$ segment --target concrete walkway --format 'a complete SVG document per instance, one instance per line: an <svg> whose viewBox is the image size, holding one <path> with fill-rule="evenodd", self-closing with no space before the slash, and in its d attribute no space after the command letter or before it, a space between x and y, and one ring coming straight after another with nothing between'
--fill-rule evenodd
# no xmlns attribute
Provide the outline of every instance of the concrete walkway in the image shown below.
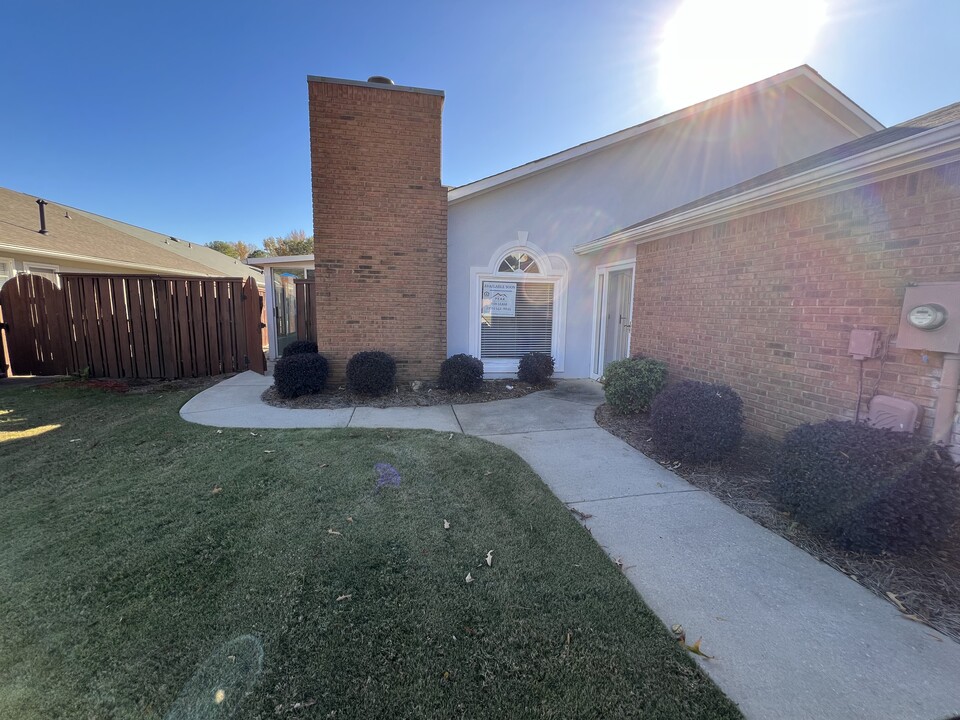
<svg viewBox="0 0 960 720"><path fill-rule="evenodd" d="M891 604L688 483L598 427L593 420L594 408L604 400L598 384L588 381L561 381L556 388L518 399L471 405L352 410L287 410L264 405L258 398L272 380L247 372L200 393L181 408L183 419L220 427L382 427L423 428L477 435L513 450L526 460L562 501L591 516L584 523L611 558L620 558L633 585L666 625L683 624L690 642L703 636L702 649L715 659L697 661L749 718L937 720L960 715L960 645L925 626L905 619Z"/></svg>

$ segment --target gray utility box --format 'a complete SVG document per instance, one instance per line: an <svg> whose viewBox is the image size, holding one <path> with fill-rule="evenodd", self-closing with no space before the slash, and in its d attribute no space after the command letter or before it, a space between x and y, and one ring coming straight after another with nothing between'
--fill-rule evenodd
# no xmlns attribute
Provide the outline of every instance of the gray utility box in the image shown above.
<svg viewBox="0 0 960 720"><path fill-rule="evenodd" d="M939 282L922 284L906 288L896 344L898 348L921 350L932 352L955 353L960 352L960 282Z"/></svg>

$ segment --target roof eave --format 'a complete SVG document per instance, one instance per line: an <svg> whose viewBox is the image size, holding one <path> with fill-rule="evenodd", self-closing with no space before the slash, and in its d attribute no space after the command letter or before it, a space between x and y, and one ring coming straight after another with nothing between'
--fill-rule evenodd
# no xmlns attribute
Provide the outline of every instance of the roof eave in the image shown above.
<svg viewBox="0 0 960 720"><path fill-rule="evenodd" d="M314 263L314 254L306 254L307 255L272 256L253 258L248 257L245 261L247 265L255 267L278 264L291 263Z"/></svg>
<svg viewBox="0 0 960 720"><path fill-rule="evenodd" d="M957 160L960 153L960 120L907 138L734 195L642 226L624 230L574 247L575 255L587 255L609 248L629 243L644 243L728 220L733 215L759 212L883 180L893 176L937 166Z"/></svg>
<svg viewBox="0 0 960 720"><path fill-rule="evenodd" d="M32 255L59 260L68 260L90 264L116 266L138 270L142 270L164 274L186 275L200 277L210 276L201 272L146 264L120 260L82 255L18 245L10 243L0 242L0 250L18 254Z"/></svg>

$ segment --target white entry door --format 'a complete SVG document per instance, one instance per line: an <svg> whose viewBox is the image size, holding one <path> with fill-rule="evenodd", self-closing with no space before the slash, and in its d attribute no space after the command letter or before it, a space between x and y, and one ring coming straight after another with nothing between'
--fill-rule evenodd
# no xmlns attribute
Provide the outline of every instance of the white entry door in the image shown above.
<svg viewBox="0 0 960 720"><path fill-rule="evenodd" d="M634 269L631 265L627 267L602 268L598 270L596 304L597 314L596 323L595 350L593 364L593 376L598 377L603 375L607 365L611 362L629 357L632 317L633 279Z"/></svg>
<svg viewBox="0 0 960 720"><path fill-rule="evenodd" d="M607 310L605 328L604 368L611 362L629 357L632 302L633 280L633 269L625 269L609 273Z"/></svg>

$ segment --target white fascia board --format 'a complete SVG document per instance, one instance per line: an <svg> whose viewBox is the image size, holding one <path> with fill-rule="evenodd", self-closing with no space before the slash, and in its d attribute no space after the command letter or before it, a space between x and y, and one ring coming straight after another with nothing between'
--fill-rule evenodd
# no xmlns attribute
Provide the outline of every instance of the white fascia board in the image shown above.
<svg viewBox="0 0 960 720"><path fill-rule="evenodd" d="M511 183L526 177L569 162L702 112L730 100L739 94L748 96L760 93L771 87L785 84L800 77L808 79L846 109L876 131L885 127L807 66L803 65L771 77L617 132L573 147L486 178L448 190L448 203L452 205L469 198ZM804 97L836 120L835 114L810 97ZM839 121L847 128L846 123Z"/></svg>
<svg viewBox="0 0 960 720"><path fill-rule="evenodd" d="M816 84L819 89L824 92L845 109L874 131L885 129L884 125L835 87L807 66L801 66L799 74L806 77ZM820 108L840 124L855 134L859 134L854 128L850 127L848 123L821 103L810 97L802 89L793 88L806 99Z"/></svg>
<svg viewBox="0 0 960 720"><path fill-rule="evenodd" d="M29 255L33 255L65 261L72 261L90 264L118 266L134 270L147 271L160 274L181 275L201 277L221 277L213 274L131 262L104 258L72 254L4 243L0 243L0 249L7 252Z"/></svg>
<svg viewBox="0 0 960 720"><path fill-rule="evenodd" d="M289 264L300 264L307 263L314 264L314 257L313 253L308 255L272 256L257 258L247 258L245 261L247 265L254 266L267 266Z"/></svg>
<svg viewBox="0 0 960 720"><path fill-rule="evenodd" d="M632 242L642 243L721 222L735 216L755 213L827 195L904 174L960 160L960 120L919 134L822 166L677 214L643 226L618 232L574 247L575 255L587 255L603 249Z"/></svg>

